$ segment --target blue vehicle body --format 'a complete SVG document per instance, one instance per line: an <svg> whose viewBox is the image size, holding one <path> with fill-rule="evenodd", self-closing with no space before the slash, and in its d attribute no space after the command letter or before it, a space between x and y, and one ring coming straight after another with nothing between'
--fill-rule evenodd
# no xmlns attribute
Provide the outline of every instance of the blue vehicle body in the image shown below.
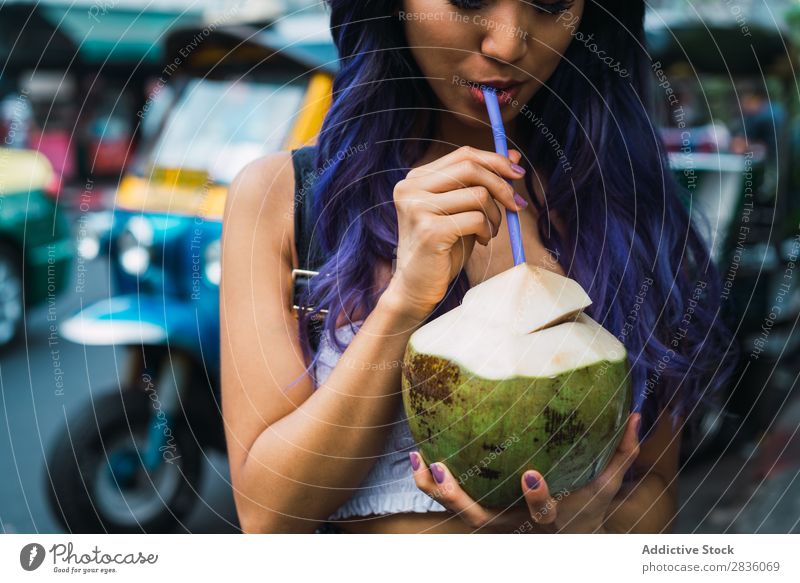
<svg viewBox="0 0 800 583"><path fill-rule="evenodd" d="M143 214L126 211L115 211L107 242L110 250L112 280L115 296L90 305L62 324L61 333L66 339L90 345L161 345L186 351L208 366L213 375L218 375L219 343L218 284L207 277L208 246L218 245L221 234L221 223L200 218L162 214ZM131 221L140 229L149 224L151 237L146 249L143 245L120 249L125 232L131 232ZM125 252L146 255L147 267L137 274L125 269Z"/></svg>
<svg viewBox="0 0 800 583"><path fill-rule="evenodd" d="M48 456L50 507L69 532L172 532L186 529L183 522L195 507L207 452L226 449L220 405L220 345L219 292L222 219L229 183L242 166L261 155L305 145L315 137L330 102L332 79L330 67L336 65L326 19L319 21L329 40L317 44L281 36L277 25L266 32L253 26L222 26L214 30L149 101L142 124L150 129L133 164L120 182L113 210L94 213L85 223L77 248L85 261L103 254L110 268L112 296L85 307L59 326L63 338L80 344L123 347L128 370L112 390L99 392L71 418ZM167 54L177 53L199 33L196 29L174 31L166 41Z"/></svg>

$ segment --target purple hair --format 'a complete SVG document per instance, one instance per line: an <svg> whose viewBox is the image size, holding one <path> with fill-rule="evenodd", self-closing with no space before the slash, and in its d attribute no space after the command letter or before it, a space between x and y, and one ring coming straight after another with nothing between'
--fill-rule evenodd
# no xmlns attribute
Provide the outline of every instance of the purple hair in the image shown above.
<svg viewBox="0 0 800 583"><path fill-rule="evenodd" d="M619 338L628 349L634 392L632 410L642 412L642 432L646 436L663 410L670 410L674 420L685 418L700 404L715 404L714 397L727 380L734 354L731 334L721 319L720 279L706 247L691 222L682 193L670 172L663 145L652 116L650 59L643 44L644 1L588 0L579 30L620 61L628 75L615 72L583 43L573 41L553 75L526 107L533 122L525 144L512 144L523 153L528 191L533 192L531 159L547 171L545 209L539 204L539 233L566 273L584 287L594 303L586 312ZM346 349L332 333L341 313L351 322L356 311L371 313L382 290L375 288L374 276L377 260L392 261L398 238L392 191L432 140L437 101L408 49L400 21L392 15L399 0L328 0L331 10L331 29L342 62L334 83L334 99L319 136L316 164L322 170L314 186L314 234L327 260L319 271L333 276L313 278L305 302L329 311L323 328L340 350ZM469 284L463 268L428 321L459 305ZM299 323L304 356L314 364L306 327L309 315L301 315ZM563 241L549 222L552 210L565 222L567 238ZM413 134L412 126L424 129L423 135Z"/></svg>

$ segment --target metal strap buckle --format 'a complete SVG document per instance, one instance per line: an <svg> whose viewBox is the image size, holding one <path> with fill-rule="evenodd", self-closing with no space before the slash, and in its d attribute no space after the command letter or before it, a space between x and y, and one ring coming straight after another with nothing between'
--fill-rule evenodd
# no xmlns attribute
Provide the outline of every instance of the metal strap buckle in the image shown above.
<svg viewBox="0 0 800 583"><path fill-rule="evenodd" d="M293 283L295 281L298 275L312 277L319 274L319 272L315 271L300 269L293 269L291 274Z"/></svg>
<svg viewBox="0 0 800 583"><path fill-rule="evenodd" d="M302 269L293 269L291 273L294 293L294 297L297 298L298 278L304 278L309 279L319 274L320 272ZM300 306L297 304L293 303L292 310L295 316L297 316L300 310L310 311L314 308L311 306ZM319 318L328 313L327 309L322 309L314 316Z"/></svg>

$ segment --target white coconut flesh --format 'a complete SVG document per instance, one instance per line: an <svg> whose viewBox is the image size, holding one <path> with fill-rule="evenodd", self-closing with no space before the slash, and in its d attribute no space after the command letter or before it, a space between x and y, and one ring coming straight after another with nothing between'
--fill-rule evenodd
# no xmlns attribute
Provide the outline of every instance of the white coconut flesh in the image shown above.
<svg viewBox="0 0 800 583"><path fill-rule="evenodd" d="M515 377L553 377L604 361L617 362L626 357L625 345L582 311L592 302L579 283L551 271L528 264L520 264L477 285L467 292L461 305L423 326L410 337L409 344L418 353L439 357L460 365L469 372L485 379L500 380Z"/></svg>

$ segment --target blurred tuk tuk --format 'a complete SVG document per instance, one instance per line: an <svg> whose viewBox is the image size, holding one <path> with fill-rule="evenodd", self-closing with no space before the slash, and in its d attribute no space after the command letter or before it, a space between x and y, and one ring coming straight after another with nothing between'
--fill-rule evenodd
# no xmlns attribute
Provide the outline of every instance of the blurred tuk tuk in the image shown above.
<svg viewBox="0 0 800 583"><path fill-rule="evenodd" d="M170 27L202 23L202 13L197 6L136 6L129 2L75 2L71 0L14 0L0 3L0 60L3 64L0 80L0 100L22 98L31 113L23 147L39 151L49 159L57 175L68 186L81 186L90 179L118 180L134 150L132 142L138 120L135 114L145 101L148 84L160 74L163 58L163 44L160 39Z"/></svg>
<svg viewBox="0 0 800 583"><path fill-rule="evenodd" d="M73 248L67 220L57 208L51 194L54 190L56 178L51 165L43 155L33 151L0 147L0 348L6 347L20 335L26 312L45 303L53 307L55 298L67 286L73 255Z"/></svg>
<svg viewBox="0 0 800 583"><path fill-rule="evenodd" d="M267 27L236 25L175 30L166 40L166 62L161 79L140 114L152 140L142 142L137 157L119 185L115 207L79 245L87 254L107 253L116 295L86 307L60 327L62 337L81 344L128 346L129 372L120 384L98 398L73 420L49 456L52 508L71 532L160 532L179 528L196 503L203 461L209 448L224 451L224 438L219 410L219 302L221 222L227 189L235 174L253 159L278 150L295 148L313 142L329 107L337 58L324 15L282 20Z"/></svg>
<svg viewBox="0 0 800 583"><path fill-rule="evenodd" d="M686 194L686 202L708 242L721 273L728 320L743 354L741 367L724 399L724 411L704 408L695 412L700 432L684 436L684 459L701 459L741 440L755 438L768 424L792 388L800 366L800 332L795 325L800 314L800 286L793 267L800 251L797 217L791 218L800 204L798 174L792 170L800 153L798 139L798 94L794 78L793 47L784 26L758 18L739 18L719 2L704 3L698 14L691 14L675 2L661 1L664 11L651 13L647 23L648 45L653 58L654 94L663 104L663 131L673 169Z"/></svg>

